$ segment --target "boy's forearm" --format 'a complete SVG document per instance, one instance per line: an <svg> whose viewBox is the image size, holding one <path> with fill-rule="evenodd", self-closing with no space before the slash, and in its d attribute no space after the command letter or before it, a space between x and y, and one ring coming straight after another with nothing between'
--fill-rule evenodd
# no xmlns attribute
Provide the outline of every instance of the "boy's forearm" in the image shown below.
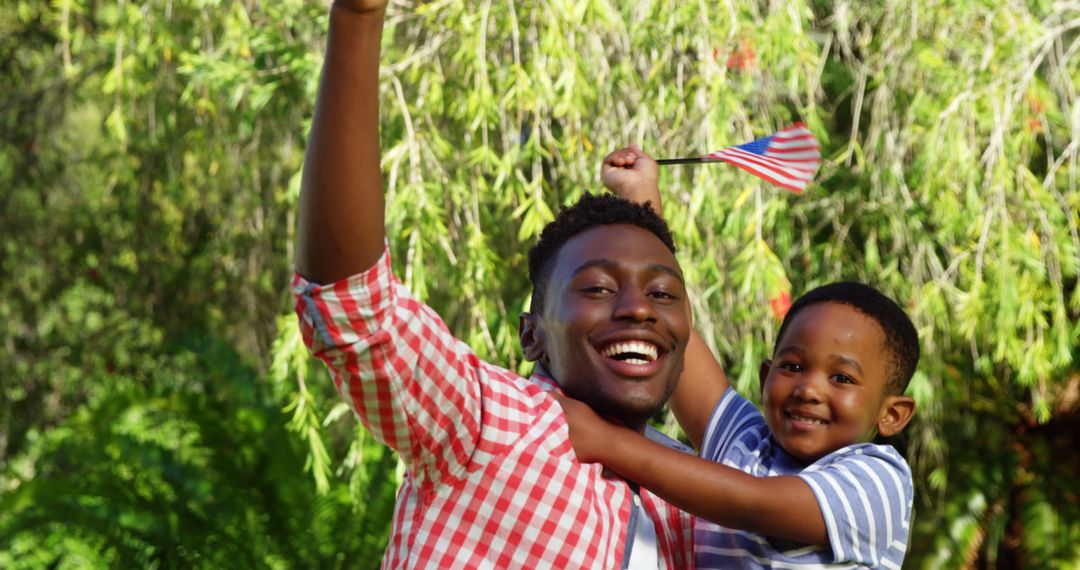
<svg viewBox="0 0 1080 570"><path fill-rule="evenodd" d="M384 204L380 163L378 124L379 111L378 96L379 54L385 9L361 13L335 6L331 10L325 62L303 170L296 262L298 273L313 281L328 283L369 268L382 253L384 235Z"/></svg>
<svg viewBox="0 0 1080 570"><path fill-rule="evenodd" d="M796 476L758 477L666 447L628 429L619 428L604 436L611 442L601 458L601 463L624 477L646 488L682 510L726 527L811 544L828 545L828 538L820 508L810 486Z"/></svg>
<svg viewBox="0 0 1080 570"><path fill-rule="evenodd" d="M680 425L696 449L701 450L706 430L715 406L730 385L723 368L714 356L699 333L693 329L686 351L683 370L669 404Z"/></svg>
<svg viewBox="0 0 1080 570"><path fill-rule="evenodd" d="M713 408L728 387L728 381L722 367L697 332L693 331L685 356L685 366L671 401L672 407L680 424L695 446L699 448ZM635 146L631 145L611 152L605 158L601 167L602 176L605 186L620 197L639 203L648 202L657 215L664 219L661 196L658 185L659 175L658 166L654 159Z"/></svg>

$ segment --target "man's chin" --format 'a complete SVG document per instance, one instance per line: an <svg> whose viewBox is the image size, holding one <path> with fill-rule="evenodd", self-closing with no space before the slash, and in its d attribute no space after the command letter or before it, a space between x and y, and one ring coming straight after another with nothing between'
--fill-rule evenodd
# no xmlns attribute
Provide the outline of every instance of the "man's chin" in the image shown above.
<svg viewBox="0 0 1080 570"><path fill-rule="evenodd" d="M635 429L643 429L645 424L661 411L674 390L676 382L666 372L644 379L612 378L601 370L593 373L592 377L596 379L593 383L582 385L561 386L566 394L587 404L601 416Z"/></svg>
<svg viewBox="0 0 1080 570"><path fill-rule="evenodd" d="M666 399L662 398L653 398L646 400L635 398L618 399L602 397L594 397L587 399L582 399L601 416L635 429L643 429L646 423L662 410Z"/></svg>

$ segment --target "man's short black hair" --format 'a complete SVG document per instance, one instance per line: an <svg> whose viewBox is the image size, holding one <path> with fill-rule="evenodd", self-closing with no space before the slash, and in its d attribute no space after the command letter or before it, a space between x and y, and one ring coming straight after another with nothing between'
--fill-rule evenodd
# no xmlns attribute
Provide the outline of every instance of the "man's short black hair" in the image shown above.
<svg viewBox="0 0 1080 570"><path fill-rule="evenodd" d="M542 311L548 282L558 254L563 245L573 237L595 227L607 225L626 224L640 227L651 232L674 254L676 250L670 230L664 220L654 212L648 204L638 204L610 194L584 194L578 202L560 211L554 220L544 228L537 243L528 251L529 277L533 288L531 309L535 314Z"/></svg>
<svg viewBox="0 0 1080 570"><path fill-rule="evenodd" d="M885 332L885 348L888 352L891 369L886 389L888 394L899 395L905 391L915 371L920 355L917 331L907 314L890 298L871 286L855 282L837 282L818 287L804 294L793 303L783 320L774 345L775 351L786 329L802 309L815 304L830 302L848 305L876 321Z"/></svg>

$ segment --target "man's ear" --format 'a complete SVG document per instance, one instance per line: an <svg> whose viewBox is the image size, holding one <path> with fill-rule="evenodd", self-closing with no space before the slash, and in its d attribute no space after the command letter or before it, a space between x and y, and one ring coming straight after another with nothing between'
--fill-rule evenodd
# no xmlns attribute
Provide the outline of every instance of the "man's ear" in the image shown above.
<svg viewBox="0 0 1080 570"><path fill-rule="evenodd" d="M532 313L526 312L522 312L519 316L519 341L522 348L524 357L528 361L535 362L544 357L546 348L545 344L546 338L538 316Z"/></svg>
<svg viewBox="0 0 1080 570"><path fill-rule="evenodd" d="M894 435L903 430L912 418L915 412L916 405L913 398L901 395L886 396L878 415L877 428L879 435L887 437Z"/></svg>
<svg viewBox="0 0 1080 570"><path fill-rule="evenodd" d="M764 385L768 375L771 365L771 359L763 359L759 367L759 378L760 386L762 394L764 394Z"/></svg>

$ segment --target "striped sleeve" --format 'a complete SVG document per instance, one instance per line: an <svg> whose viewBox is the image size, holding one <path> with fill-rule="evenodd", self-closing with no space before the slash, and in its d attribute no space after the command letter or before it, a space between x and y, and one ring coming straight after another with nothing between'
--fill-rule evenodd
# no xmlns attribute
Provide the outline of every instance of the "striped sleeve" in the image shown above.
<svg viewBox="0 0 1080 570"><path fill-rule="evenodd" d="M479 359L464 344L453 337L440 317L431 309L415 299L391 272L389 252L385 252L370 269L332 284L318 286L295 274L292 287L303 338L313 354L328 364L339 392L376 439L398 452L418 484L434 483L449 475L463 472L480 433Z"/></svg>
<svg viewBox="0 0 1080 570"><path fill-rule="evenodd" d="M753 430L754 427L764 427L764 420L757 408L748 400L740 396L733 388L729 387L717 402L704 434L700 457L716 462L722 462L735 442L739 442L752 448L756 447L757 441L742 441L748 438L756 438L761 435L761 430Z"/></svg>
<svg viewBox="0 0 1080 570"><path fill-rule="evenodd" d="M910 470L903 458L890 446L860 444L836 452L803 471L799 476L811 487L821 508L835 562L863 564L873 567L900 568L906 551L913 496L913 488Z"/></svg>

